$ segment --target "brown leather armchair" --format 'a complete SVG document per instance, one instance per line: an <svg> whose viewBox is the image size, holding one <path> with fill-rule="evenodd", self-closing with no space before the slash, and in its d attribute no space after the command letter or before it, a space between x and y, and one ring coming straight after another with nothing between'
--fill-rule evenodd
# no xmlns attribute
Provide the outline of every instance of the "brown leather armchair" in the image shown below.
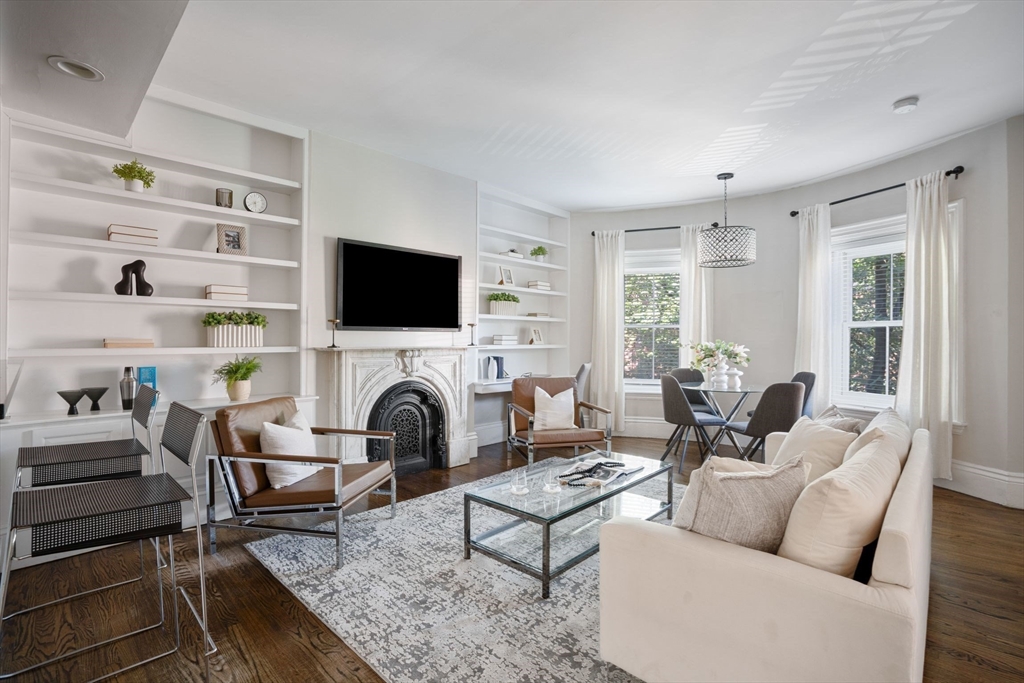
<svg viewBox="0 0 1024 683"><path fill-rule="evenodd" d="M611 411L579 400L576 379L572 377L530 377L513 379L512 384L512 400L508 405L508 430L507 449L510 453L514 449L522 455L522 447L526 448L526 457L529 465L533 464L535 449L572 447L577 455L582 445L598 451L602 445L607 453L611 451ZM572 388L574 398L574 429L536 431L534 427L535 390L538 386L552 396ZM605 429L582 428L581 407L605 415Z"/></svg>
<svg viewBox="0 0 1024 683"><path fill-rule="evenodd" d="M388 459L364 463L341 464L337 458L321 456L265 454L260 451L260 432L264 422L282 424L298 410L292 397L281 397L223 408L217 411L216 418L211 424L218 455L208 455L207 492L207 512L211 555L216 553L216 527L230 527L289 534L333 537L336 541L337 568L343 565L342 544L343 511L390 479L391 517L395 516L396 490L393 433L389 432L312 427L313 435L322 435L382 439L386 442ZM323 466L319 472L289 486L273 490L266 473L266 463L282 463ZM336 530L290 528L258 523L266 518L314 515L322 513L336 513ZM232 520L217 521L215 506L215 470L219 473L232 513Z"/></svg>

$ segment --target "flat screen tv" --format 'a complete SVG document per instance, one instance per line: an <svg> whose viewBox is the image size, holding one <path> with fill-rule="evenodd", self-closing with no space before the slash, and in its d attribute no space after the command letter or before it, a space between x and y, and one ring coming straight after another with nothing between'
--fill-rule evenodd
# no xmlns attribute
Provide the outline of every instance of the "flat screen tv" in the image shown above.
<svg viewBox="0 0 1024 683"><path fill-rule="evenodd" d="M461 257L344 239L339 239L337 249L337 316L339 329L358 330L461 330Z"/></svg>

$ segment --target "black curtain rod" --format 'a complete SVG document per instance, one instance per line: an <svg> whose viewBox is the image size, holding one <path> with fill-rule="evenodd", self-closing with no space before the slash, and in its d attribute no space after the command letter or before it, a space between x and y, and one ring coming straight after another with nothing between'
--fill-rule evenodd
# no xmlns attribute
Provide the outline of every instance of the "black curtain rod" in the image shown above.
<svg viewBox="0 0 1024 683"><path fill-rule="evenodd" d="M830 202L828 206L833 206L872 195L900 188L905 187L906 183L902 183L837 200ZM965 171L963 165L959 165L954 168L945 172L946 177L952 175L956 178ZM790 217L795 217L799 215L799 211L794 210L790 212Z"/></svg>
<svg viewBox="0 0 1024 683"><path fill-rule="evenodd" d="M631 233L653 231L669 230L674 229L678 229L682 226L665 226L661 227L644 228L636 229L629 229L623 231L626 233ZM595 237L596 232L592 231L591 235ZM719 225L715 222L712 227L716 227Z"/></svg>

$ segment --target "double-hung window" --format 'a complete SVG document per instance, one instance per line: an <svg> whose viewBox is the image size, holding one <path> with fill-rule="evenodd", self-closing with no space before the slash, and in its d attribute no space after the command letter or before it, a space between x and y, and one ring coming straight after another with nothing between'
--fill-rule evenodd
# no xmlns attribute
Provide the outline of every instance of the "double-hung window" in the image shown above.
<svg viewBox="0 0 1024 683"><path fill-rule="evenodd" d="M675 249L627 251L625 257L624 358L624 378L628 385L658 385L661 375L679 367L680 325L680 249Z"/></svg>

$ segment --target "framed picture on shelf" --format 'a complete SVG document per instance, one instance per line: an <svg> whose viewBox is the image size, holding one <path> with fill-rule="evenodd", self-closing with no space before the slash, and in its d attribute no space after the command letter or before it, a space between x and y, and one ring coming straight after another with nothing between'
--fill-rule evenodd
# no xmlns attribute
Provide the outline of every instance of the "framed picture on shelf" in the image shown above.
<svg viewBox="0 0 1024 683"><path fill-rule="evenodd" d="M515 286L514 279L510 268L503 267L499 267L499 280L498 284L502 285L511 286Z"/></svg>
<svg viewBox="0 0 1024 683"><path fill-rule="evenodd" d="M544 342L541 330L537 328L533 328L531 331L531 335L530 344L544 344Z"/></svg>
<svg viewBox="0 0 1024 683"><path fill-rule="evenodd" d="M217 253L241 256L248 256L248 247L247 228L244 226L239 226L217 223Z"/></svg>

